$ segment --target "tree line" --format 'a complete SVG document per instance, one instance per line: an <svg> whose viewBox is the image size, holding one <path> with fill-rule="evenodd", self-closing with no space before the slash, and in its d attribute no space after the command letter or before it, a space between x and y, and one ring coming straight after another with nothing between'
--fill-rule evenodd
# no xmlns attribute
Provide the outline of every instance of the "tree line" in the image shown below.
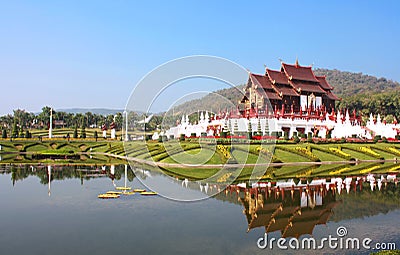
<svg viewBox="0 0 400 255"><path fill-rule="evenodd" d="M343 99L336 104L339 109L350 109L351 111L355 110L363 115L363 121L366 121L371 113L375 115L379 113L382 117L382 120L384 117L389 124L395 119L399 120L400 112L400 91L390 91L392 92L380 93L371 93L359 94L343 98Z"/></svg>
<svg viewBox="0 0 400 255"><path fill-rule="evenodd" d="M30 134L29 130L36 129L41 130L47 130L50 126L50 121L51 109L49 106L45 106L40 113L37 114L20 109L14 110L12 114L8 114L0 117L0 123L2 131L2 136L21 137L29 138ZM104 124L108 129L113 122L114 122L116 129L121 131L123 124L123 115L120 111L115 114L102 115L90 112L82 113L70 113L52 110L53 119L53 128L67 128L74 129L81 128L79 129L92 128L101 128ZM141 116L131 111L128 115L128 120L129 124L133 124L135 121L139 120Z"/></svg>

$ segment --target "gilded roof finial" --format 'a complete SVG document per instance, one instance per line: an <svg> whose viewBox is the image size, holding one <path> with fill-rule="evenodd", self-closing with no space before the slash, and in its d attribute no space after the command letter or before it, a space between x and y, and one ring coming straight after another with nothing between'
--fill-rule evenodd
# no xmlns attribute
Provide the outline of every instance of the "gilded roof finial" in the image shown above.
<svg viewBox="0 0 400 255"><path fill-rule="evenodd" d="M299 66L298 57L296 57L296 59L295 66L298 67Z"/></svg>

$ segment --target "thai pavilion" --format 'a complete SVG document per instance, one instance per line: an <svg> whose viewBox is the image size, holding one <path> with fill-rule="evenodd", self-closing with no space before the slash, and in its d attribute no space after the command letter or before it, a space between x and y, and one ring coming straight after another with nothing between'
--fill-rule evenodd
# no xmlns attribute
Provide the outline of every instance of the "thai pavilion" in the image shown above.
<svg viewBox="0 0 400 255"><path fill-rule="evenodd" d="M304 134L315 137L328 138L357 137L370 139L377 134L389 138L393 138L400 133L400 126L397 121L390 124L382 122L379 113L376 118L371 114L366 126L361 126L361 116L347 110L341 111L335 108L336 101L340 100L333 92L333 88L327 81L325 77L315 75L311 66L300 66L297 60L294 65L282 63L279 71L266 68L264 74L256 74L249 72L249 76L244 89L243 98L239 100L237 108L213 113L206 111L200 112L198 121L190 123L187 115L182 117L181 123L160 134L165 135L169 138L176 138L183 134L187 137L194 136L220 136L224 130L233 136L239 136L244 132L251 132L258 135L262 138L270 136L283 137L286 133L290 139L295 135ZM152 139L158 139L158 132Z"/></svg>
<svg viewBox="0 0 400 255"><path fill-rule="evenodd" d="M305 114L318 114L327 112L331 112L335 110L335 101L340 99L332 92L333 88L326 80L324 76L316 76L312 70L312 66L300 66L297 60L294 65L287 64L282 62L280 71L272 70L267 68L264 75L249 73L249 77L245 89L245 93L240 103L242 113L246 116L269 114Z"/></svg>

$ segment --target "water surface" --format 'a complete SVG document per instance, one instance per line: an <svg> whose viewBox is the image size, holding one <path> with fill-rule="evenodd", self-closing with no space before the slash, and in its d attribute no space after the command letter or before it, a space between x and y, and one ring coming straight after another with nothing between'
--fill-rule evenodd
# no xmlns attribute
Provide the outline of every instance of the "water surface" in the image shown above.
<svg viewBox="0 0 400 255"><path fill-rule="evenodd" d="M114 189L114 185L124 186L124 166L116 166L114 174L110 174L110 166L106 166L104 170L100 167L78 166L52 166L49 185L49 168L45 166L2 166L0 180L1 212L0 217L0 240L1 254L140 254L275 254L287 254L293 251L267 250L260 250L255 242L266 232L265 226L251 228L247 234L249 226L249 205L246 209L246 200L252 202L262 197L264 207L283 200L280 194L275 198L269 194L268 186L255 189L240 189L234 186L212 198L196 202L178 202L166 199L160 196L145 197L137 194L113 200L102 200L97 198L98 194ZM311 235L302 235L298 238L310 237L321 238L330 234L335 236L337 227L344 226L348 229L348 236L361 238L367 237L380 242L394 242L400 247L399 227L400 219L399 188L393 181L383 185L379 191L377 185L372 192L369 184L366 180L363 184L351 187L348 195L344 186L340 195L335 187L330 194L330 203L337 201L326 224L315 224ZM136 188L143 187L130 171L127 177L127 185ZM269 232L269 237L280 238L282 231ZM316 212L317 206L312 209L307 207L301 210ZM300 253L315 253L315 251L301 251ZM337 252L328 250L329 253L345 253L345 251ZM181 185L181 180L177 180L177 184ZM325 195L323 201L329 201ZM286 203L284 208L289 208Z"/></svg>

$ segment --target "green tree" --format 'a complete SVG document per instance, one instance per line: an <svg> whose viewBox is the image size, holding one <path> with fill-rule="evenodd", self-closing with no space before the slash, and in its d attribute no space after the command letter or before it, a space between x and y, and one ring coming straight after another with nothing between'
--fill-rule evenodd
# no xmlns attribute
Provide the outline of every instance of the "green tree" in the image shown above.
<svg viewBox="0 0 400 255"><path fill-rule="evenodd" d="M21 125L19 133L19 137L24 138L25 136L24 130L22 126Z"/></svg>
<svg viewBox="0 0 400 255"><path fill-rule="evenodd" d="M116 131L117 130L121 130L122 128L123 120L123 116L121 112L118 112L115 116Z"/></svg>
<svg viewBox="0 0 400 255"><path fill-rule="evenodd" d="M18 127L16 121L14 121L12 129L12 132L11 137L13 138L17 138L18 136Z"/></svg>
<svg viewBox="0 0 400 255"><path fill-rule="evenodd" d="M48 106L46 106L42 108L42 112L37 116L37 119L41 125L45 128L47 128L48 123L49 125L50 114L51 108ZM53 113L54 114L55 114L54 110Z"/></svg>
<svg viewBox="0 0 400 255"><path fill-rule="evenodd" d="M86 134L85 125L83 125L81 129L80 138L86 139L84 138L86 138Z"/></svg>
<svg viewBox="0 0 400 255"><path fill-rule="evenodd" d="M8 130L4 129L2 131L2 138L5 139L7 138L7 131Z"/></svg>
<svg viewBox="0 0 400 255"><path fill-rule="evenodd" d="M75 126L73 136L73 138L78 138L78 133L77 126Z"/></svg>

